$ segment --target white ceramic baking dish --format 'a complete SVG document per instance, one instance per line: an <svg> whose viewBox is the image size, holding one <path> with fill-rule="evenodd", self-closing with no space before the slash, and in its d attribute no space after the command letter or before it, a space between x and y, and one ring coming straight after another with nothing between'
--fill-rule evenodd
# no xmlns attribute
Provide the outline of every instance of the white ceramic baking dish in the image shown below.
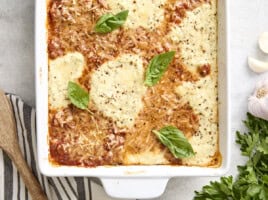
<svg viewBox="0 0 268 200"><path fill-rule="evenodd" d="M228 49L228 0L218 0L218 18L219 22L218 37L219 41L218 50L219 82L219 121L220 143L220 150L223 160L221 167L217 168L183 167L185 166L122 166L89 168L58 166L54 166L49 163L48 156L49 155L47 138L48 134L48 60L47 52L46 7L46 0L36 0L35 42L36 74L36 95L37 117L37 133L38 161L41 172L45 175L50 176L76 176L99 177L107 193L111 196L121 198L151 198L159 196L163 193L169 179L173 177L190 176L220 176L225 174L229 168L230 162L230 147L229 112L229 90Z"/></svg>

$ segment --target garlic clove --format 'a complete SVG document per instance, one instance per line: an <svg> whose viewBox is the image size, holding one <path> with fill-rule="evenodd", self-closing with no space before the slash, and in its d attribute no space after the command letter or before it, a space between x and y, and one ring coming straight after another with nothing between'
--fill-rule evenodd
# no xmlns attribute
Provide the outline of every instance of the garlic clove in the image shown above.
<svg viewBox="0 0 268 200"><path fill-rule="evenodd" d="M268 32L265 32L261 34L259 38L259 46L260 48L263 52L268 54Z"/></svg>
<svg viewBox="0 0 268 200"><path fill-rule="evenodd" d="M268 71L268 63L266 62L261 61L251 57L248 57L248 64L251 70L257 73L262 73Z"/></svg>

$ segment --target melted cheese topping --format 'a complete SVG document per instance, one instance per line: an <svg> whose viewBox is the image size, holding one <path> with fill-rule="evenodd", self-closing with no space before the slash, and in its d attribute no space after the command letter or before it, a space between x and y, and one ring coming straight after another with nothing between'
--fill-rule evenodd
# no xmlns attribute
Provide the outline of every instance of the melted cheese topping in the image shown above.
<svg viewBox="0 0 268 200"><path fill-rule="evenodd" d="M55 109L65 107L69 104L69 100L67 98L67 90L68 82L70 81L74 81L81 76L84 68L85 63L83 55L77 52L73 52L75 53L69 53L64 56L58 58L54 60L50 60L49 63L49 102L51 106L52 109Z"/></svg>
<svg viewBox="0 0 268 200"><path fill-rule="evenodd" d="M171 32L167 35L174 43L180 47L181 52L181 57L182 61L191 72L196 72L197 67L205 64L216 65L217 45L217 30L216 11L216 1L211 1L211 4L207 3L195 9L191 12L187 12L187 16L182 22L179 26L173 26Z"/></svg>
<svg viewBox="0 0 268 200"><path fill-rule="evenodd" d="M163 6L166 1L167 0L148 0L144 1L128 0L109 0L105 1L107 2L113 13L115 13L119 12L123 10L129 10L129 14L126 22L124 26L132 29L136 28L140 26L143 27L147 29L155 29L164 19L164 11Z"/></svg>
<svg viewBox="0 0 268 200"><path fill-rule="evenodd" d="M190 104L190 105L199 117L199 129L196 135L195 135L188 141L191 143L196 154L194 157L182 160L184 164L186 164L193 165L191 164L197 165L209 163L217 151L218 134L217 119L217 102L215 98L217 97L217 91L216 78L212 79L210 77L206 77L195 83L185 82L182 86L178 87L176 92L182 97L183 101Z"/></svg>
<svg viewBox="0 0 268 200"><path fill-rule="evenodd" d="M91 97L97 107L105 116L110 117L115 121L118 127L131 127L134 123L135 119L137 116L143 105L142 102L142 98L145 93L146 89L144 85L144 76L143 61L139 56L130 54L125 54L112 61L106 62L101 66L92 74L91 87L91 92L90 90Z"/></svg>
<svg viewBox="0 0 268 200"><path fill-rule="evenodd" d="M151 152L151 151L142 152L138 154L133 154L129 153L125 155L124 162L124 164L128 165L132 164L139 165L141 164L146 165L153 165L168 164L169 162L165 157L165 152L160 150L158 151Z"/></svg>
<svg viewBox="0 0 268 200"><path fill-rule="evenodd" d="M69 49L77 49L87 56L87 64L81 53L71 53L50 61L49 82L49 96L50 108L58 108L56 115L51 114L50 150L59 164L86 166L129 164L171 164L205 166L212 166L214 157L218 150L217 103L217 67L216 62L217 48L216 27L216 0L206 1L199 7L186 13L185 18L183 11L188 9L176 5L185 2L171 1L167 5L163 6L168 0L148 0L139 2L135 0L104 0L110 10L106 10L106 6L101 7L98 1L92 1L87 9L82 1L74 4L72 0L53 2L50 12L53 20L52 34L49 47L50 59L62 55ZM180 160L174 158L150 131L158 125L159 129L165 125L175 125L183 129L194 149L197 154L192 158ZM159 84L147 90L144 84L144 76L143 61L147 61L156 53L173 49L176 50L176 64L170 66ZM129 17L121 30L122 34L112 33L106 35L88 34L94 25L97 18L104 12L117 13L125 9L129 9ZM78 78L82 86L90 88L91 104L94 112L93 116L77 108L68 107L67 92L68 81L74 81ZM204 65L210 66L211 73L197 82L192 77L199 78L195 74L197 68ZM169 19L175 13L179 16L183 13L182 23ZM158 31L164 27L159 25L163 22L167 23L169 33ZM185 0L189 4L194 4L198 2ZM88 70L82 74L85 64ZM173 8L167 10L169 4ZM172 119L180 119L179 123ZM177 77L179 81L173 82ZM167 17L163 18L166 11Z"/></svg>
<svg viewBox="0 0 268 200"><path fill-rule="evenodd" d="M181 58L188 70L194 73L197 73L197 67L202 65L209 64L211 71L210 76L205 77L194 83L189 82L185 82L175 90L179 96L180 95L183 101L190 104L194 111L199 117L199 128L197 133L188 140L191 143L196 154L194 157L182 160L182 163L188 165L206 165L211 162L212 158L218 152L218 136L217 95L217 57L216 59L217 51L217 39L216 35L217 31L217 22L215 17L216 13L216 1L212 1L211 4L204 4L191 12L187 12L187 19L186 17L178 27L174 26L168 37L181 48Z"/></svg>

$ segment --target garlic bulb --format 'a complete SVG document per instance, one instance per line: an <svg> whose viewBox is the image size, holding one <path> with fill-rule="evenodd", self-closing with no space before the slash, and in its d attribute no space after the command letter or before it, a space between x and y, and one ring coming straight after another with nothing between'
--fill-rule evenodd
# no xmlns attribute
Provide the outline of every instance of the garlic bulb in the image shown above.
<svg viewBox="0 0 268 200"><path fill-rule="evenodd" d="M268 79L264 80L263 80L257 83L254 93L250 98L249 96L248 108L249 112L253 115L257 117L261 118L265 120L268 120Z"/></svg>

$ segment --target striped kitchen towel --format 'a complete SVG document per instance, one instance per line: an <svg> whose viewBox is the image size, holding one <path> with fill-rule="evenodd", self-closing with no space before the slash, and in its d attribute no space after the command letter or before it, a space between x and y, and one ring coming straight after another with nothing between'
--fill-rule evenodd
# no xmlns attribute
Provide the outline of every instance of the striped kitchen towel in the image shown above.
<svg viewBox="0 0 268 200"><path fill-rule="evenodd" d="M13 109L16 122L19 144L23 154L29 166L31 166L33 172L39 181L49 200L106 200L110 199L103 191L100 186L88 178L80 177L62 177L58 178L54 177L47 177L40 174L38 167L36 164L37 157L36 156L35 110L23 102L18 96L7 94L7 96L11 103ZM22 179L18 173L15 166L5 153L0 150L0 200L27 200L32 199L25 186Z"/></svg>

